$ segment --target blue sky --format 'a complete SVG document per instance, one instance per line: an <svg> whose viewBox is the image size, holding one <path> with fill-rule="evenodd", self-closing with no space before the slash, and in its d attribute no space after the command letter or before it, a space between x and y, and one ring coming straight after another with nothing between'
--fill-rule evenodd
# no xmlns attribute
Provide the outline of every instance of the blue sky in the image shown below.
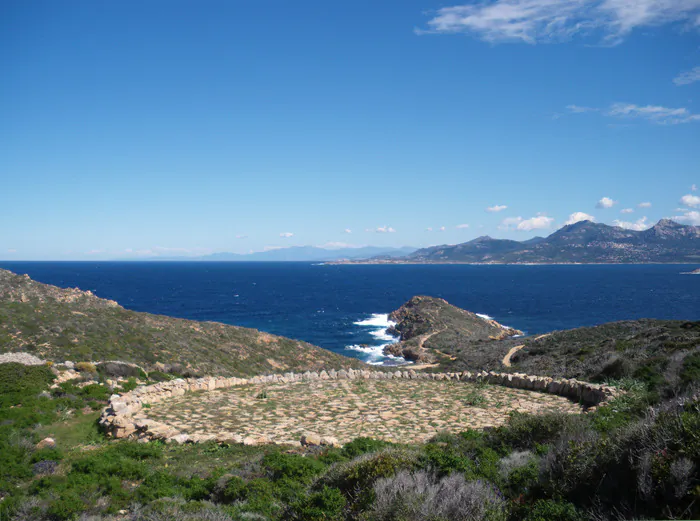
<svg viewBox="0 0 700 521"><path fill-rule="evenodd" d="M565 223L590 216L599 222L642 228L665 216L700 226L700 162L700 0L502 0L447 3L425 0L331 2L323 1L183 1L119 2L6 0L0 6L0 259L102 259L249 251L290 245L425 245L463 242L480 235L520 239L549 234Z"/></svg>

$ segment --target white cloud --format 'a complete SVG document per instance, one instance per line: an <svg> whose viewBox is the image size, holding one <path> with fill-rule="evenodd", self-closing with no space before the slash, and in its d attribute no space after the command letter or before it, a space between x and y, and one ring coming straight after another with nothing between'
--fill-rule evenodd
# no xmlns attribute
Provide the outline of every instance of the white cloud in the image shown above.
<svg viewBox="0 0 700 521"><path fill-rule="evenodd" d="M397 231L391 227L386 226L382 226L377 228L376 228L375 232L378 233L394 233Z"/></svg>
<svg viewBox="0 0 700 521"><path fill-rule="evenodd" d="M651 227L651 225L647 223L647 217L643 217L634 222L628 222L617 220L613 220L613 225L624 229L631 230L640 231L645 230Z"/></svg>
<svg viewBox="0 0 700 521"><path fill-rule="evenodd" d="M271 251L278 250L286 248L282 246L265 246L264 248L263 246L263 251L268 252L266 251ZM254 253L251 249L250 253Z"/></svg>
<svg viewBox="0 0 700 521"><path fill-rule="evenodd" d="M695 226L700 226L700 212L695 210L687 211L682 215L673 217L674 220L678 222Z"/></svg>
<svg viewBox="0 0 700 521"><path fill-rule="evenodd" d="M583 212L573 212L564 224L565 225L570 225L582 221L595 221L595 218L591 215L587 214Z"/></svg>
<svg viewBox="0 0 700 521"><path fill-rule="evenodd" d="M284 232L279 234L279 236L283 238L290 238L294 236L294 233L288 232Z"/></svg>
<svg viewBox="0 0 700 521"><path fill-rule="evenodd" d="M428 227L424 230L428 232L432 232L433 230L433 228L432 227Z"/></svg>
<svg viewBox="0 0 700 521"><path fill-rule="evenodd" d="M446 34L455 33L468 33L488 42L556 43L569 40L575 36L596 38L606 45L615 45L620 43L635 29L658 26L677 22L691 26L700 26L700 0L494 0L440 8L427 23L428 30L417 30L417 34L430 33Z"/></svg>
<svg viewBox="0 0 700 521"><path fill-rule="evenodd" d="M348 234L352 234L352 230L348 228L347 227L344 231L344 233Z"/></svg>
<svg viewBox="0 0 700 521"><path fill-rule="evenodd" d="M487 213L488 212L494 213L495 212L499 212L508 208L507 205L496 205L486 208Z"/></svg>
<svg viewBox="0 0 700 521"><path fill-rule="evenodd" d="M596 208L608 209L618 203L612 199L608 197L602 197L598 202L596 205Z"/></svg>
<svg viewBox="0 0 700 521"><path fill-rule="evenodd" d="M540 215L529 219L524 220L517 225L517 230L522 231L529 231L537 229L546 229L550 228L555 219L542 215Z"/></svg>
<svg viewBox="0 0 700 521"><path fill-rule="evenodd" d="M8 249L7 252L8 253L12 254L17 253L17 250L15 249Z"/></svg>
<svg viewBox="0 0 700 521"><path fill-rule="evenodd" d="M680 200L680 204L686 206L695 208L700 206L700 196L692 195L693 194L688 194L683 196Z"/></svg>
<svg viewBox="0 0 700 521"><path fill-rule="evenodd" d="M529 219L523 219L521 216L515 217L504 218L498 228L502 230L507 230L530 231L536 229L545 229L550 228L555 219L539 214L538 215Z"/></svg>
<svg viewBox="0 0 700 521"><path fill-rule="evenodd" d="M627 208L620 210L620 213L623 214L629 214L634 213L634 209L632 208Z"/></svg>
<svg viewBox="0 0 700 521"><path fill-rule="evenodd" d="M697 191L697 185L695 184L694 183L691 187L691 191Z"/></svg>
<svg viewBox="0 0 700 521"><path fill-rule="evenodd" d="M440 232L444 232L446 229L446 227L445 226L441 226L439 229Z"/></svg>
<svg viewBox="0 0 700 521"><path fill-rule="evenodd" d="M249 237L246 235L236 235L236 239L245 239Z"/></svg>
<svg viewBox="0 0 700 521"><path fill-rule="evenodd" d="M678 86L687 85L696 82L700 81L700 66L697 66L692 69L688 71L683 72L673 79L673 82Z"/></svg>
<svg viewBox="0 0 700 521"><path fill-rule="evenodd" d="M577 113L596 112L600 109L597 108L589 107L574 105L568 105L566 108L572 113Z"/></svg>
<svg viewBox="0 0 700 521"><path fill-rule="evenodd" d="M638 208L650 208L652 205L652 203L650 202L642 202L637 205Z"/></svg>
<svg viewBox="0 0 700 521"><path fill-rule="evenodd" d="M469 224L460 224L455 227L458 229L465 229L469 228Z"/></svg>

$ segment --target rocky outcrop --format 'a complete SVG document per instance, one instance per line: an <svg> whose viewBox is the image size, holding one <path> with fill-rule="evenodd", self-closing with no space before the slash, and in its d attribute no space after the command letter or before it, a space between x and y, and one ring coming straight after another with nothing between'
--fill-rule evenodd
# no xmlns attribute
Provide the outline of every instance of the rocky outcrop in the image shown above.
<svg viewBox="0 0 700 521"><path fill-rule="evenodd" d="M489 372L431 373L420 372L410 369L387 372L347 369L348 370L276 374L250 378L218 377L180 379L139 387L128 393L111 395L108 406L102 410L99 424L108 436L119 439L130 438L144 441L159 440L175 443L197 443L207 441L215 441L219 443L241 443L249 445L272 443L268 438L243 438L239 435L225 432L208 434L189 435L167 425L148 418L143 409L153 404L192 392L210 391L244 385L271 383L286 383L302 381L375 379L447 380L477 383L485 383L554 394L574 400L591 409L604 404L620 392L613 387L572 380L515 374ZM305 445L336 445L338 440L307 434L300 442Z"/></svg>
<svg viewBox="0 0 700 521"><path fill-rule="evenodd" d="M459 308L450 304L443 299L425 296L416 296L389 315L389 319L397 324L389 328L388 332L399 337L399 342L385 347L385 354L402 357L408 360L423 363L431 363L437 360L440 354L450 356L451 351L460 349L476 342L499 340L522 334L519 330L504 326L493 320Z"/></svg>

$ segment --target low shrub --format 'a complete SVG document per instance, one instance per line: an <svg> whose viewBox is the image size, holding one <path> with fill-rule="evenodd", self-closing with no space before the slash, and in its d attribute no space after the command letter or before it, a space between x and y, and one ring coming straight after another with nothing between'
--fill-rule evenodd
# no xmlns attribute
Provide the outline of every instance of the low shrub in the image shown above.
<svg viewBox="0 0 700 521"><path fill-rule="evenodd" d="M89 362L80 362L76 364L75 365L75 370L79 372L92 373L97 373L97 369L96 369L95 365Z"/></svg>
<svg viewBox="0 0 700 521"><path fill-rule="evenodd" d="M496 488L484 481L468 481L460 474L453 474L440 478L424 471L413 472L401 471L395 476L381 479L374 485L375 501L371 508L371 519L382 521L430 521L434 520L457 521L505 520L507 516L506 501Z"/></svg>
<svg viewBox="0 0 700 521"><path fill-rule="evenodd" d="M320 491L311 493L303 496L291 504L285 513L284 518L286 519L302 521L339 521L344 519L344 512L347 501L345 497L339 489L324 486Z"/></svg>

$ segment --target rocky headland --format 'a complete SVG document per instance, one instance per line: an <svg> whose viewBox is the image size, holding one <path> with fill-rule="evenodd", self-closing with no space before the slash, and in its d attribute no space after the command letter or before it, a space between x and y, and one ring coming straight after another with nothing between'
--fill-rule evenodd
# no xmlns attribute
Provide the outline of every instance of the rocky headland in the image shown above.
<svg viewBox="0 0 700 521"><path fill-rule="evenodd" d="M474 343L501 340L521 334L524 332L500 324L494 320L486 318L452 305L443 299L426 296L415 296L389 315L389 319L397 324L387 331L399 338L399 342L386 346L385 354L402 357L410 361L422 363L432 363L451 355L445 354L459 346L463 347Z"/></svg>

